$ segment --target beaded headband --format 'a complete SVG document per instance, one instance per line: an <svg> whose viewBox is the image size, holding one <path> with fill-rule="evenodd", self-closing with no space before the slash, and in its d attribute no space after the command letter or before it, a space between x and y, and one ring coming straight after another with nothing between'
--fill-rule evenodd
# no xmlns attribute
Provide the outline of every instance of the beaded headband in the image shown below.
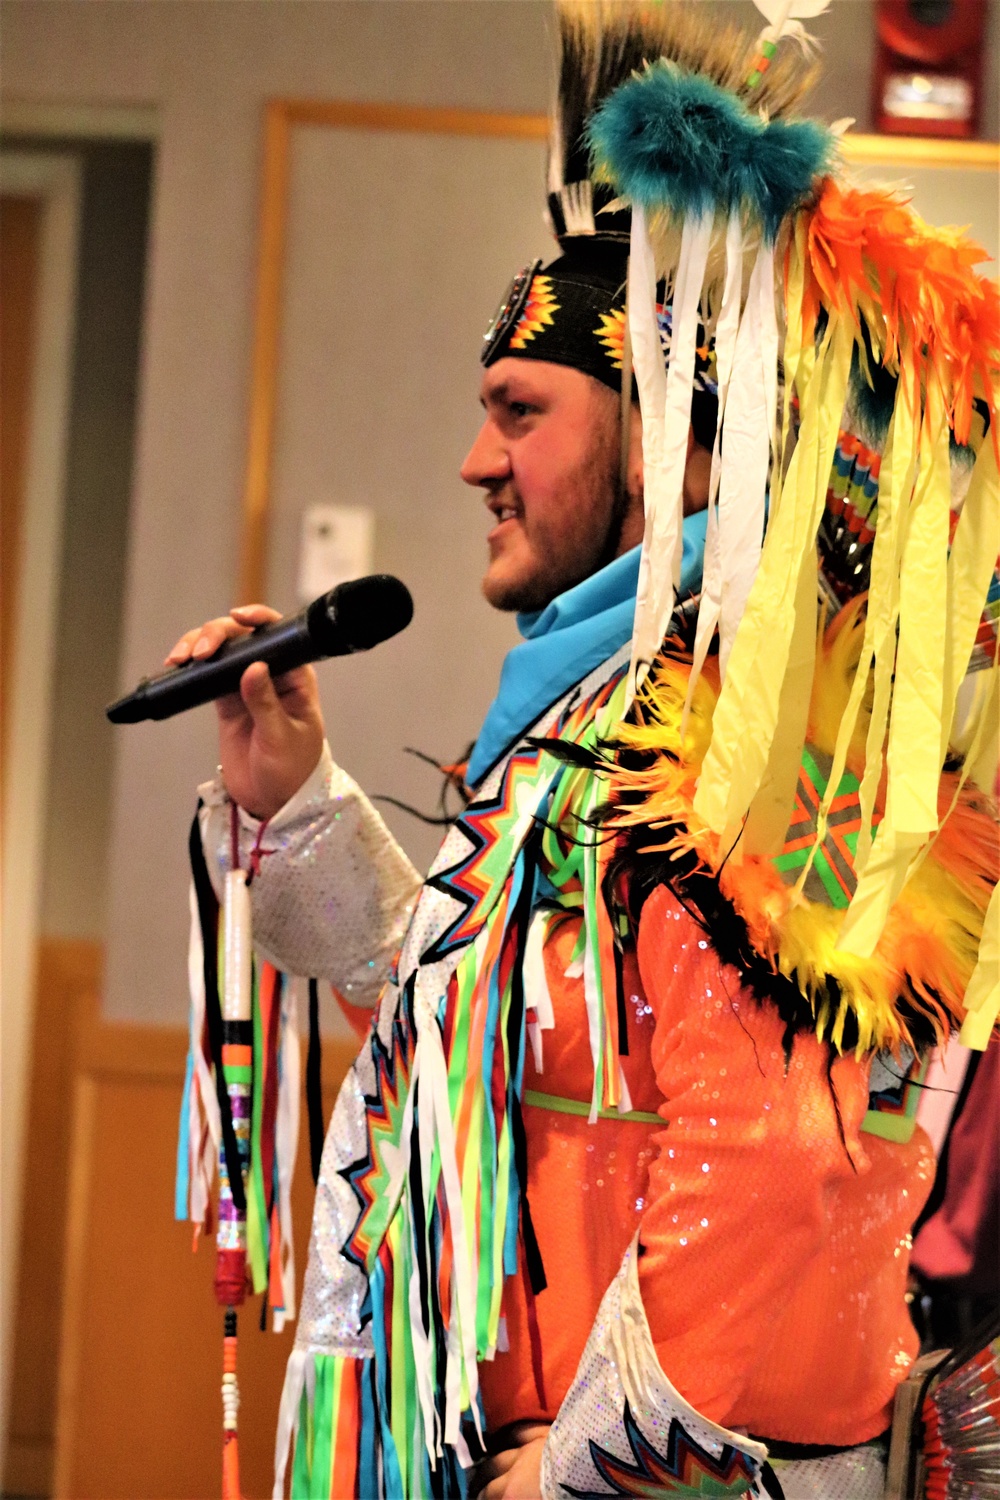
<svg viewBox="0 0 1000 1500"><path fill-rule="evenodd" d="M543 271L538 258L515 275L484 335L481 361L487 368L503 357L531 359L576 368L617 392L621 392L627 316L623 281L618 287L594 278L587 280L583 271L560 273L570 256L565 256ZM699 324L692 398L691 421L696 440L704 447L712 448L718 409L714 338ZM658 289L657 319L664 364L669 364L672 310L664 285Z"/></svg>

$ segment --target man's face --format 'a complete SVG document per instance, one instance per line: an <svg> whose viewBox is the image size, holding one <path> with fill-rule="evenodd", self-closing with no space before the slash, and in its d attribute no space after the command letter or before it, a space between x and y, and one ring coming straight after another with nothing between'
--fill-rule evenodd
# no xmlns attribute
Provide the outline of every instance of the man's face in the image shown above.
<svg viewBox="0 0 1000 1500"><path fill-rule="evenodd" d="M482 586L486 599L498 609L527 611L541 609L558 594L587 577L642 537L624 536L623 525L627 504L619 489L618 400L610 390L577 370L549 363L507 357L485 370L480 391L486 420L460 471L466 483L486 490L486 504L496 520L487 538L490 558Z"/></svg>

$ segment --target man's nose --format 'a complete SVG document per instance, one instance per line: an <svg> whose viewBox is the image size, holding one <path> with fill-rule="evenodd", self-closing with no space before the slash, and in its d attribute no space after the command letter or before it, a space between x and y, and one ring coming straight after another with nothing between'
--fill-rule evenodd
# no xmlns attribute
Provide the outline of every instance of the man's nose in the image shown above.
<svg viewBox="0 0 1000 1500"><path fill-rule="evenodd" d="M461 467L460 474L463 481L472 486L479 487L508 479L511 473L509 454L501 435L492 419L487 417Z"/></svg>

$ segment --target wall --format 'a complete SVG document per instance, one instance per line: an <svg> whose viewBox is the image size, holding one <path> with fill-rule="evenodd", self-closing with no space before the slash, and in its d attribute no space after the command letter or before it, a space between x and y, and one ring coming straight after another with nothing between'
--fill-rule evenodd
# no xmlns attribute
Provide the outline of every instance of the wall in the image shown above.
<svg viewBox="0 0 1000 1500"><path fill-rule="evenodd" d="M280 357L267 595L283 611L294 606L300 515L307 504L327 500L370 507L376 521L373 569L405 578L415 600L412 626L377 650L319 668L319 682L333 755L375 795L386 794L423 812L435 814L443 777L405 747L448 763L462 758L494 693L502 657L517 639L512 618L491 609L480 594L485 535L493 523L480 492L463 484L458 471L479 424L477 355L485 323L484 287L491 299L505 287L514 268L546 250L549 237L537 210L546 161L543 141L311 127L294 129L282 348ZM418 865L427 868L440 839L440 830L383 801L383 813Z"/></svg>
<svg viewBox="0 0 1000 1500"><path fill-rule="evenodd" d="M50 103L155 104L160 126L120 682L123 687L153 667L181 628L229 602L234 580L246 427L262 101L272 96L316 96L462 105L496 110L538 112L547 107L551 57L547 5L536 0L387 0L316 5L159 0L123 6L108 0L21 0L4 8L4 81L7 98ZM184 1014L185 883L183 831L191 810L193 783L215 763L211 716L204 711L166 725L133 729L117 739L111 844L106 1011L111 1017L174 1021ZM828 119L852 114L865 127L873 16L869 0L839 0L815 28L826 44L827 76L816 106ZM483 285L482 308L487 314L500 288ZM989 115L996 119L995 64L989 90ZM755 17L748 4L717 8ZM495 654L483 666L484 685L495 667Z"/></svg>

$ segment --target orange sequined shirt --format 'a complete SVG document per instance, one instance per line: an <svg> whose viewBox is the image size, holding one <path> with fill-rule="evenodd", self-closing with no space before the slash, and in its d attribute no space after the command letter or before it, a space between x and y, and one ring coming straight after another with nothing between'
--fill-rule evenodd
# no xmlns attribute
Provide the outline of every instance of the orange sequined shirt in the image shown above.
<svg viewBox="0 0 1000 1500"><path fill-rule="evenodd" d="M666 888L659 888L642 911L637 954L624 965L629 1051L623 1065L635 1113L658 1114L663 1123L602 1118L593 1127L563 1104L589 1102L592 1071L582 980L567 977L579 919L567 918L550 937L544 955L556 1026L543 1034L543 1073L525 1060L525 1095L552 1099L524 1105L529 1161L529 1202L549 1283L534 1305L542 1362L540 1392L533 1368L528 1300L520 1277L507 1281L503 1305L508 1349L479 1370L490 1428L523 1418L553 1419L572 1381L598 1306L638 1228L640 1287L660 1365L671 1382L706 1418L769 1439L813 1444L854 1445L886 1431L895 1389L915 1355L917 1343L904 1301L910 1229L929 1191L935 1167L929 1143L919 1127L907 1145L859 1132L868 1104L868 1062L844 1056L828 1071L828 1049L810 1036L797 1037L786 1073L778 1012L755 1001Z"/></svg>

